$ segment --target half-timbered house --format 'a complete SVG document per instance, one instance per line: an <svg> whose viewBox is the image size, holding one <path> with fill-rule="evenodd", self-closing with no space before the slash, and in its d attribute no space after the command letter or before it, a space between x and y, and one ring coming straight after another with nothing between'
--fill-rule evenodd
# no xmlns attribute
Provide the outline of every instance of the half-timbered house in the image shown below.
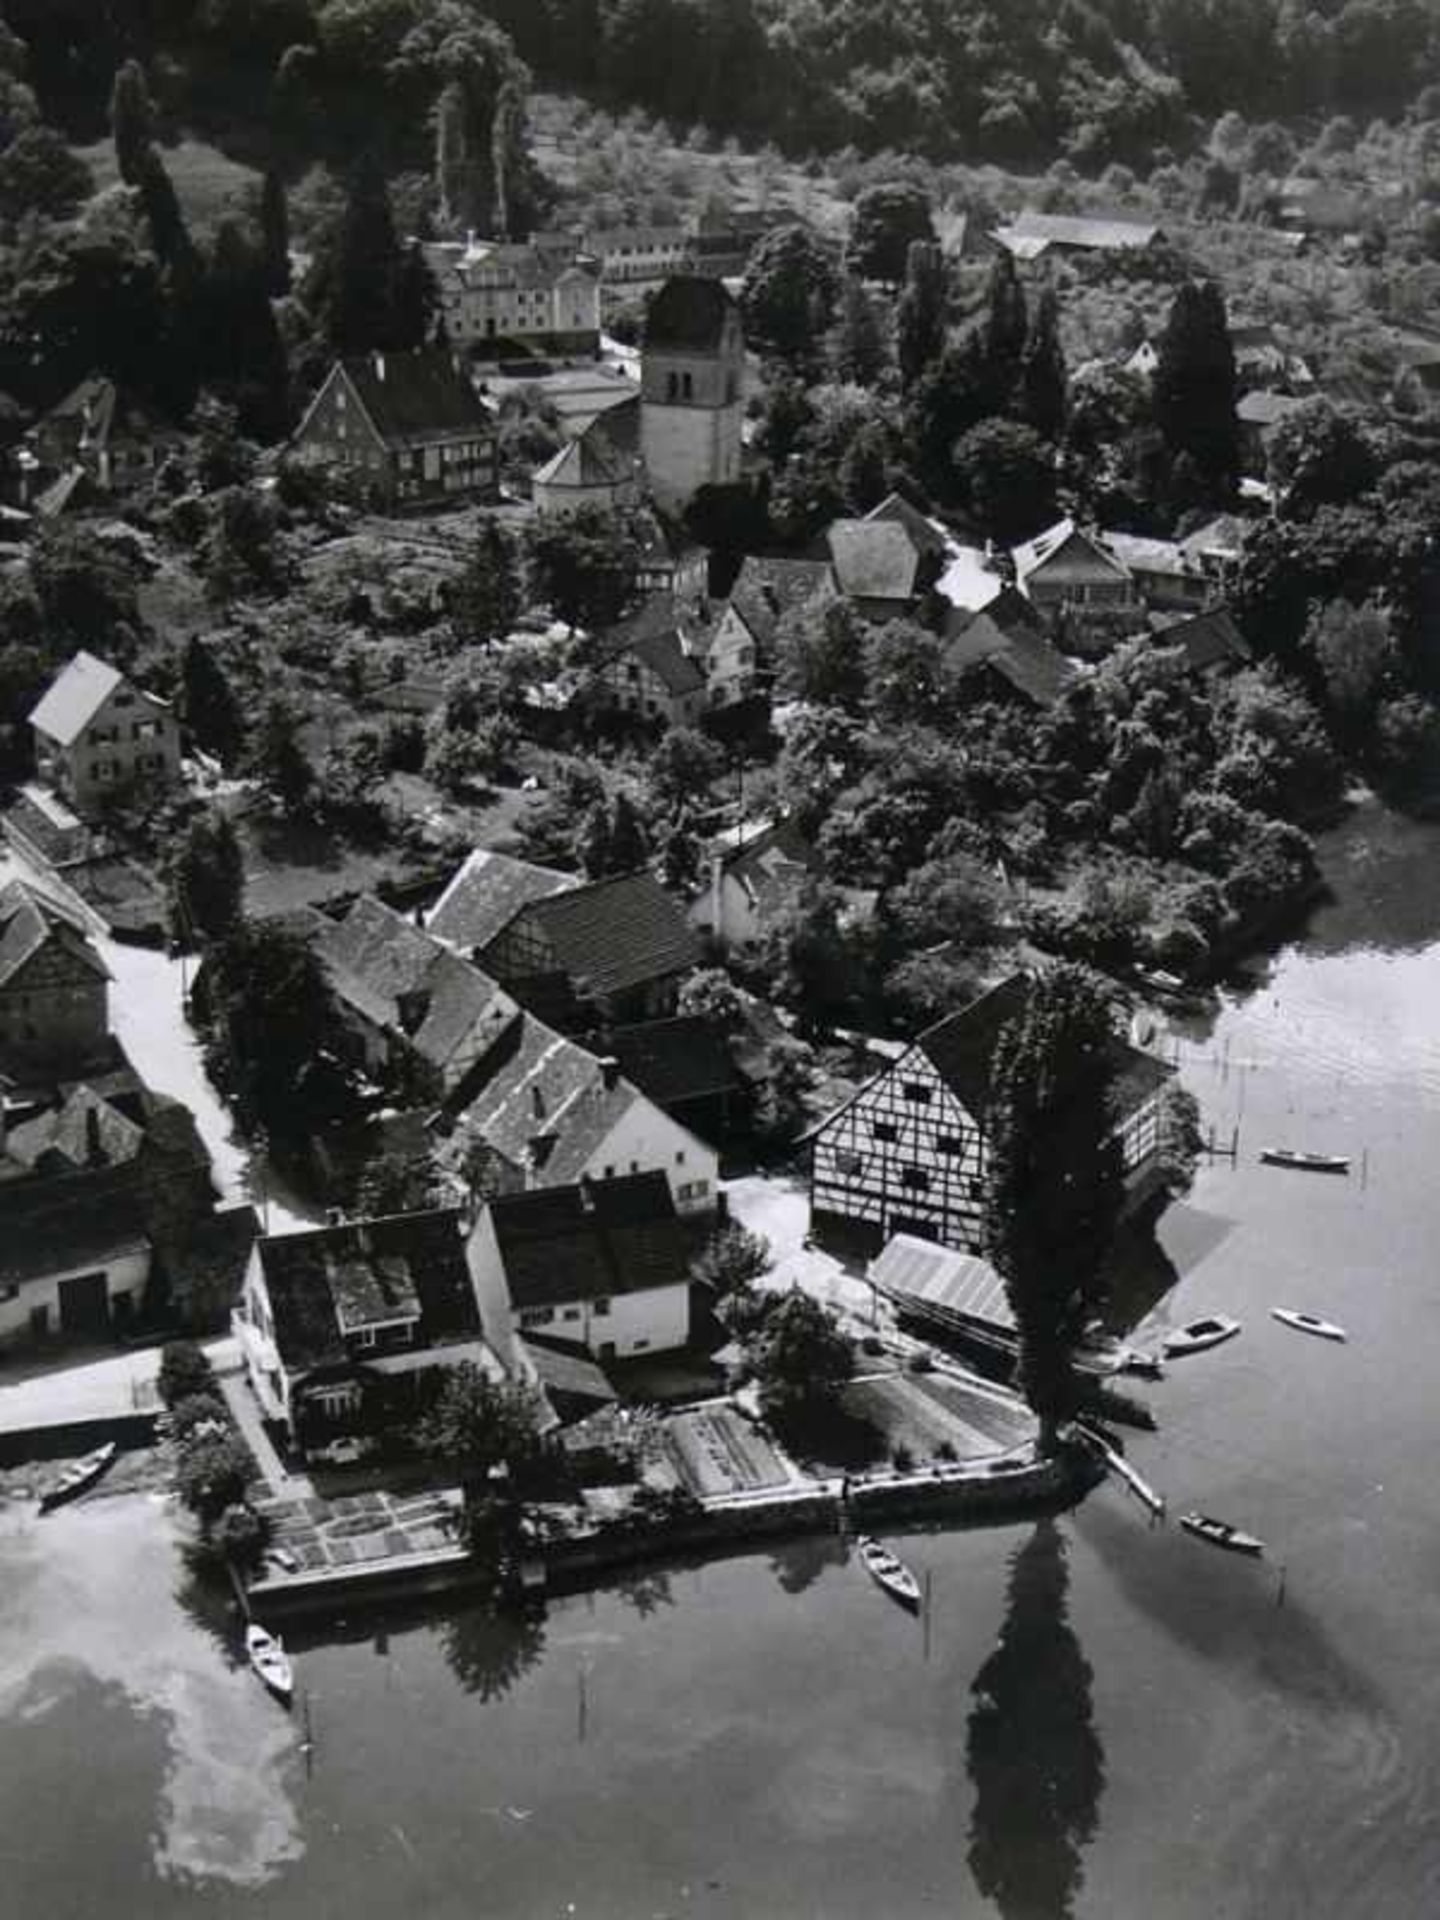
<svg viewBox="0 0 1440 1920"><path fill-rule="evenodd" d="M876 1251L892 1235L905 1232L965 1251L982 1251L987 1152L985 1129L993 1059L1002 1030L1025 1006L1030 978L1018 973L922 1033L897 1060L827 1118L811 1136L811 1225L817 1236L847 1234ZM1172 1075L1170 1067L1116 1039L1117 1127L1133 1202L1150 1193L1159 1143L1159 1094Z"/></svg>

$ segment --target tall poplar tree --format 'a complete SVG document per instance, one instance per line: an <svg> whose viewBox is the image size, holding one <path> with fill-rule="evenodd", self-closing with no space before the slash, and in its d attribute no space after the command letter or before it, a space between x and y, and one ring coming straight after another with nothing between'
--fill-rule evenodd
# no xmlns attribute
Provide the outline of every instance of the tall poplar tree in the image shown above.
<svg viewBox="0 0 1440 1920"><path fill-rule="evenodd" d="M1159 350L1159 359L1152 386L1154 418L1172 462L1188 454L1215 500L1228 498L1236 488L1240 468L1236 370L1223 293L1217 281L1191 281L1182 284L1174 296Z"/></svg>
<svg viewBox="0 0 1440 1920"><path fill-rule="evenodd" d="M943 256L938 245L915 240L907 250L905 281L896 312L896 350L903 385L909 389L945 349L948 296L948 286Z"/></svg>
<svg viewBox="0 0 1440 1920"><path fill-rule="evenodd" d="M138 61L130 58L116 70L110 101L110 119L120 179L127 185L134 186L141 184L147 154L155 135L155 114L144 71Z"/></svg>
<svg viewBox="0 0 1440 1920"><path fill-rule="evenodd" d="M991 412L1005 412L1013 401L1020 379L1029 331L1025 293L1009 251L1002 249L996 254L988 279L981 337Z"/></svg>
<svg viewBox="0 0 1440 1920"><path fill-rule="evenodd" d="M986 1130L989 1147L984 1214L986 1255L1001 1276L1018 1333L1020 1375L1026 1398L1040 1422L1042 1449L1053 1452L1059 1426L1072 1409L1074 1352L1103 1295L1103 1270L1125 1199L1123 1155L1115 1130L1116 1031L1107 988L1090 970L1066 963L1033 976L1000 1035L992 1065Z"/></svg>
<svg viewBox="0 0 1440 1920"><path fill-rule="evenodd" d="M1064 428L1067 409L1067 382L1065 361L1059 333L1059 304L1054 285L1047 283L1033 311L1021 369L1020 384L1021 411L1025 422L1050 443L1059 440Z"/></svg>
<svg viewBox="0 0 1440 1920"><path fill-rule="evenodd" d="M289 228L288 209L283 181L278 171L272 166L265 173L262 184L259 210L265 289L272 296L284 295L290 291L292 277L289 252Z"/></svg>

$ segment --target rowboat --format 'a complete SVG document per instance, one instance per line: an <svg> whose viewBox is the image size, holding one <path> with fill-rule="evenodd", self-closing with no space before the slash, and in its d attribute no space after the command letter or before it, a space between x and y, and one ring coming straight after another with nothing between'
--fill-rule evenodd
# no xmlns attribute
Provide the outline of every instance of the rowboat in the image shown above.
<svg viewBox="0 0 1440 1920"><path fill-rule="evenodd" d="M1260 1151L1260 1160L1266 1164L1299 1170L1347 1175L1350 1165L1349 1157L1309 1152L1284 1148L1267 1148Z"/></svg>
<svg viewBox="0 0 1440 1920"><path fill-rule="evenodd" d="M252 1622L246 1627L246 1653L252 1669L270 1691L287 1704L293 1693L294 1684L291 1664L280 1639L267 1632L262 1626Z"/></svg>
<svg viewBox="0 0 1440 1920"><path fill-rule="evenodd" d="M1227 1315L1212 1315L1197 1319L1165 1336L1162 1345L1165 1356L1174 1357L1201 1351L1215 1346L1237 1335L1241 1329L1239 1322Z"/></svg>
<svg viewBox="0 0 1440 1920"><path fill-rule="evenodd" d="M1263 1541L1230 1524L1202 1514L1191 1512L1180 1516L1180 1525L1195 1536L1225 1549L1253 1556L1260 1556L1264 1550Z"/></svg>
<svg viewBox="0 0 1440 1920"><path fill-rule="evenodd" d="M902 1604L911 1607L919 1607L921 1596L919 1583L908 1567L873 1538L860 1536L856 1541L857 1550L864 1566L877 1583Z"/></svg>
<svg viewBox="0 0 1440 1920"><path fill-rule="evenodd" d="M63 1471L56 1483L40 1497L39 1508L41 1513L47 1513L76 1497L99 1479L111 1464L116 1454L115 1442L107 1442L73 1463Z"/></svg>
<svg viewBox="0 0 1440 1920"><path fill-rule="evenodd" d="M1348 1337L1344 1329L1336 1324L1304 1311L1272 1306L1271 1315L1277 1321L1291 1328L1329 1340L1344 1343Z"/></svg>

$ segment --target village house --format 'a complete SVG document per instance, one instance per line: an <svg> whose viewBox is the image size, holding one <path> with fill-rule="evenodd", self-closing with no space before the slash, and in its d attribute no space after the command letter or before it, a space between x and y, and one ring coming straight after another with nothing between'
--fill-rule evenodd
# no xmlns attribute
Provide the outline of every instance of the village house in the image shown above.
<svg viewBox="0 0 1440 1920"><path fill-rule="evenodd" d="M470 236L463 242L426 242L420 250L435 279L439 309L449 341L474 353L497 352L520 343L546 352L595 354L600 332L600 292L598 267L561 236L544 236L522 243L489 241Z"/></svg>
<svg viewBox="0 0 1440 1920"><path fill-rule="evenodd" d="M708 1020L695 1014L678 1016L611 1029L606 1039L623 1075L659 1108L703 1139L714 1142L722 1141L739 1122L749 1097L749 1087L737 1069L724 1035Z"/></svg>
<svg viewBox="0 0 1440 1920"><path fill-rule="evenodd" d="M1214 598L1214 586L1196 559L1179 542L1128 533L1101 530L1096 537L1102 549L1128 572L1138 596L1149 609L1186 611L1197 609Z"/></svg>
<svg viewBox="0 0 1440 1920"><path fill-rule="evenodd" d="M1184 657L1186 670L1202 679L1211 680L1240 669L1251 663L1252 654L1232 615L1224 606L1213 606L1195 614L1176 616L1152 615L1151 624L1156 646L1180 649Z"/></svg>
<svg viewBox="0 0 1440 1920"><path fill-rule="evenodd" d="M667 726L693 725L701 718L708 703L706 674L687 644L689 622L671 599L657 597L611 631L599 656L594 675L594 691L602 703L628 715Z"/></svg>
<svg viewBox="0 0 1440 1920"><path fill-rule="evenodd" d="M584 253L598 260L603 290L623 291L627 298L639 287L663 282L667 277L693 269L691 231L680 223L595 229L582 234L579 243Z"/></svg>
<svg viewBox="0 0 1440 1920"><path fill-rule="evenodd" d="M299 460L336 466L363 483L387 509L421 508L496 497L498 482L495 427L491 415L449 351L431 347L406 353L380 352L337 360L307 409L290 443Z"/></svg>
<svg viewBox="0 0 1440 1920"><path fill-rule="evenodd" d="M807 882L820 876L824 869L818 854L793 821L787 818L770 823L750 823L739 835L722 838L710 849L705 885L690 906L690 922L708 936L722 952L753 945L763 939L778 917L793 905Z"/></svg>
<svg viewBox="0 0 1440 1920"><path fill-rule="evenodd" d="M29 430L17 460L21 505L41 507L45 491L63 476L80 475L94 490L107 495L150 476L180 441L179 434L108 376L95 372L85 377Z"/></svg>
<svg viewBox="0 0 1440 1920"><path fill-rule="evenodd" d="M1128 568L1097 540L1080 529L1067 517L1012 551L1016 589L1055 630L1063 625L1067 636L1091 623L1126 614L1137 606L1138 594Z"/></svg>
<svg viewBox="0 0 1440 1920"><path fill-rule="evenodd" d="M1220 514L1182 538L1179 544L1204 575L1222 592L1233 585L1243 560L1245 546L1252 524L1230 514Z"/></svg>
<svg viewBox="0 0 1440 1920"><path fill-rule="evenodd" d="M462 1216L457 1209L435 1209L262 1238L254 1242L233 1323L249 1383L266 1421L275 1422L299 1451L313 1454L413 1419L437 1375L464 1363L476 1365L498 1381L504 1373L482 1335L480 1317L466 1262Z"/></svg>
<svg viewBox="0 0 1440 1920"><path fill-rule="evenodd" d="M480 968L373 896L361 896L338 921L314 912L305 917L304 928L323 964L340 1021L351 1042L353 1060L367 1074L415 1098L453 1103L483 1067L509 1026L520 1017L517 1001Z"/></svg>
<svg viewBox="0 0 1440 1920"><path fill-rule="evenodd" d="M875 1252L895 1233L907 1233L964 1251L980 1251L987 1161L986 1126L992 1064L1003 1027L1022 1010L1030 988L1027 976L1018 973L924 1032L890 1065L820 1123L811 1136L811 1231L853 1236ZM1174 1073L1169 1066L1117 1039L1115 1043L1117 1126L1132 1205L1152 1192L1160 1139L1159 1095Z"/></svg>
<svg viewBox="0 0 1440 1920"><path fill-rule="evenodd" d="M838 519L829 525L824 536L836 592L862 617L877 622L925 616L927 598L943 570L943 554L927 543L922 545L908 526L895 518Z"/></svg>
<svg viewBox="0 0 1440 1920"><path fill-rule="evenodd" d="M585 882L527 902L478 953L478 963L542 1018L573 1025L586 1021L621 1022L660 1017L673 1011L679 983L700 961L702 948L681 907L648 871Z"/></svg>
<svg viewBox="0 0 1440 1920"><path fill-rule="evenodd" d="M492 1200L479 1214L467 1243L467 1258L487 1340L513 1371L524 1370L520 1340L551 1339L582 1349L601 1363L684 1348L690 1337L690 1283L688 1264L693 1247L662 1174L650 1171L602 1183L590 1181Z"/></svg>
<svg viewBox="0 0 1440 1920"><path fill-rule="evenodd" d="M716 618L707 666L715 706L725 706L747 697L768 680L773 670L775 630L785 616L834 593L833 577L828 561L747 555Z"/></svg>
<svg viewBox="0 0 1440 1920"><path fill-rule="evenodd" d="M111 975L81 921L51 895L18 878L0 887L0 1071L15 1077L61 1077L106 1059L109 1049L108 991Z"/></svg>
<svg viewBox="0 0 1440 1920"><path fill-rule="evenodd" d="M33 732L38 777L83 814L105 799L140 789L151 795L175 784L180 776L180 732L171 705L134 685L120 670L82 649L65 666L28 717Z"/></svg>
<svg viewBox="0 0 1440 1920"><path fill-rule="evenodd" d="M1281 423L1308 404L1305 398L1262 389L1256 389L1242 395L1237 403L1236 415L1239 426L1241 463L1245 473L1263 479L1267 475L1269 442Z"/></svg>
<svg viewBox="0 0 1440 1920"><path fill-rule="evenodd" d="M445 1129L440 1159L478 1192L511 1193L571 1184L583 1177L602 1181L637 1172L663 1172L681 1214L705 1214L716 1205L718 1162L714 1149L664 1112L625 1078L614 1056L598 1057L529 1014L508 1031L485 1079Z"/></svg>
<svg viewBox="0 0 1440 1920"><path fill-rule="evenodd" d="M504 929L523 906L584 884L580 877L485 848L475 848L456 871L425 919L425 931L478 964L480 954Z"/></svg>
<svg viewBox="0 0 1440 1920"><path fill-rule="evenodd" d="M994 700L1006 705L1016 703L1041 711L1052 708L1076 677L1076 668L1052 642L1027 604L1013 593L976 614L953 613L942 636L941 659L945 672L973 701Z"/></svg>
<svg viewBox="0 0 1440 1920"><path fill-rule="evenodd" d="M105 1342L139 1318L151 1276L153 1249L136 1185L124 1168L79 1169L45 1178L0 1179L0 1349L44 1342L55 1336L78 1343Z"/></svg>

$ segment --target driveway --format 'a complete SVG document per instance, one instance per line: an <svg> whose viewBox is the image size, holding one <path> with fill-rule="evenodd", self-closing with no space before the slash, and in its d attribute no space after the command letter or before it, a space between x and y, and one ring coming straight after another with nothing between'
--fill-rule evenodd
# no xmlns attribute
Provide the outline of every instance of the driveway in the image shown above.
<svg viewBox="0 0 1440 1920"><path fill-rule="evenodd" d="M846 1317L861 1331L888 1331L894 1324L889 1303L879 1300L857 1266L849 1266L821 1248L806 1244L809 1230L809 1184L802 1174L756 1175L725 1183L731 1217L751 1231L764 1235L770 1243L775 1266L762 1284L782 1292L796 1286Z"/></svg>

